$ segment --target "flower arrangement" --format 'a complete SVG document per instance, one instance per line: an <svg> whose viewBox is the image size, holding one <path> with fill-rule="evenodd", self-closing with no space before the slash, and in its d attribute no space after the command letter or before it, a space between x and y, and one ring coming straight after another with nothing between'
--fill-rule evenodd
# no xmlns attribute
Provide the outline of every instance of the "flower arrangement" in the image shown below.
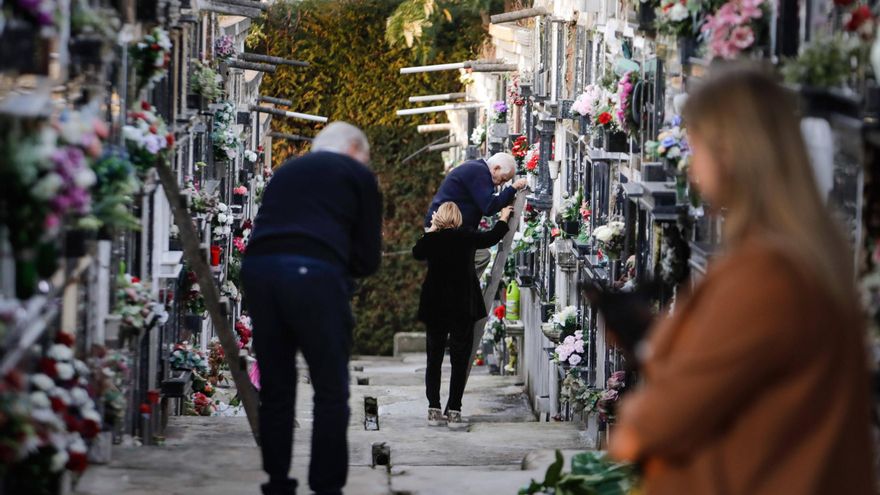
<svg viewBox="0 0 880 495"><path fill-rule="evenodd" d="M199 392L195 392L192 397L195 414L201 416L211 416L216 410L216 405L212 399L211 399L203 393Z"/></svg>
<svg viewBox="0 0 880 495"><path fill-rule="evenodd" d="M873 39L877 21L869 6L862 4L854 7L851 11L846 14L844 26L845 31L856 34L864 41L869 41Z"/></svg>
<svg viewBox="0 0 880 495"><path fill-rule="evenodd" d="M493 121L497 123L502 123L506 122L508 110L508 107L505 101L499 100L494 103L493 106L494 116Z"/></svg>
<svg viewBox="0 0 880 495"><path fill-rule="evenodd" d="M757 34L761 29L760 22L765 22L766 17L764 10L767 6L766 0L731 0L724 4L713 14L708 15L705 22L699 30L707 36L709 52L712 58L734 59L744 52L753 47L757 38Z"/></svg>
<svg viewBox="0 0 880 495"><path fill-rule="evenodd" d="M130 48L131 54L136 71L138 84L138 92L145 88L150 88L157 82L163 79L167 71L170 60L172 45L167 31L157 26L139 42Z"/></svg>
<svg viewBox="0 0 880 495"><path fill-rule="evenodd" d="M164 304L154 299L149 287L138 278L126 273L122 266L117 282L116 304L113 313L121 317L121 327L128 332L135 335L148 330L157 324L164 324L169 317Z"/></svg>
<svg viewBox="0 0 880 495"><path fill-rule="evenodd" d="M227 366L225 360L225 352L219 340L215 336L208 345L209 354L208 356L209 372L207 377L209 382L215 385L219 383L227 380L225 376L222 372Z"/></svg>
<svg viewBox="0 0 880 495"><path fill-rule="evenodd" d="M244 153L244 157L247 162L253 163L257 162L258 158L258 153L252 150L246 150Z"/></svg>
<svg viewBox="0 0 880 495"><path fill-rule="evenodd" d="M556 347L554 354L554 360L559 363L566 363L572 366L576 366L583 362L585 350L585 343L582 330L576 330L573 335L569 335L564 338L563 342Z"/></svg>
<svg viewBox="0 0 880 495"><path fill-rule="evenodd" d="M235 331L238 337L239 347L243 349L243 348L247 347L252 337L253 329L251 319L248 315L241 315L236 322L234 326Z"/></svg>
<svg viewBox="0 0 880 495"><path fill-rule="evenodd" d="M615 414L616 404L621 394L626 388L626 371L614 371L606 383L606 389L597 394L595 401L589 408L588 412L598 412L601 421L613 423L615 419Z"/></svg>
<svg viewBox="0 0 880 495"><path fill-rule="evenodd" d="M833 88L843 86L851 75L852 60L859 48L858 40L849 37L835 36L828 38L822 38L813 40L804 46L796 58L786 61L782 69L783 74L787 82L807 86L825 88Z"/></svg>
<svg viewBox="0 0 880 495"><path fill-rule="evenodd" d="M219 202L216 194L209 194L201 190L191 181L189 181L184 191L189 196L190 200L189 210L191 214L198 214L207 215L214 212Z"/></svg>
<svg viewBox="0 0 880 495"><path fill-rule="evenodd" d="M530 146L523 160L525 171L530 174L537 175L539 170L540 154L540 147L539 143L535 143Z"/></svg>
<svg viewBox="0 0 880 495"><path fill-rule="evenodd" d="M122 132L130 158L141 173L146 172L154 166L157 157L162 157L174 144L174 136L168 130L164 121L153 106L145 100L136 105L137 110L129 111L128 116L128 122L123 128Z"/></svg>
<svg viewBox="0 0 880 495"><path fill-rule="evenodd" d="M231 58L236 55L236 52L234 44L234 38L230 35L222 35L215 40L214 47L214 54L217 58L224 59Z"/></svg>
<svg viewBox="0 0 880 495"><path fill-rule="evenodd" d="M517 161L518 166L522 166L522 163L528 151L529 146L527 137L523 135L516 138L513 142L511 148L511 153Z"/></svg>
<svg viewBox="0 0 880 495"><path fill-rule="evenodd" d="M659 33L678 37L687 37L696 34L695 24L699 22L698 20L703 8L703 2L700 0L661 0L659 5L655 10L656 17L655 24Z"/></svg>
<svg viewBox="0 0 880 495"><path fill-rule="evenodd" d="M478 146L482 145L486 141L487 134L485 126L479 126L474 128L471 135L470 140L471 144Z"/></svg>
<svg viewBox="0 0 880 495"><path fill-rule="evenodd" d="M638 122L634 121L632 110L633 101L632 96L634 86L638 81L638 72L630 71L623 75L617 85L617 96L614 116L617 127L623 131L634 135L638 130Z"/></svg>
<svg viewBox="0 0 880 495"><path fill-rule="evenodd" d="M619 259L623 249L625 230L625 226L624 222L618 221L612 221L593 230L592 236L597 242L602 250L602 254L612 260Z"/></svg>
<svg viewBox="0 0 880 495"><path fill-rule="evenodd" d="M610 97L607 91L599 85L595 84L590 84L584 90L575 100L571 106L572 111L583 117L593 117L597 110L602 106L606 104Z"/></svg>
<svg viewBox="0 0 880 495"><path fill-rule="evenodd" d="M190 75L189 81L193 92L211 102L215 101L221 97L223 93L222 83L223 79L216 71L209 66L199 61L193 62L193 69Z"/></svg>
<svg viewBox="0 0 880 495"><path fill-rule="evenodd" d="M211 215L212 223L214 228L213 232L215 236L220 237L230 236L231 232L231 227L234 221L234 216L229 212L229 208L225 203L219 202Z"/></svg>
<svg viewBox="0 0 880 495"><path fill-rule="evenodd" d="M42 27L54 27L56 24L55 16L58 5L56 1L50 0L18 0L13 3L15 9L22 13L37 26Z"/></svg>
<svg viewBox="0 0 880 495"><path fill-rule="evenodd" d="M525 99L522 95L518 76L513 76L510 81L507 91L507 95L510 101L515 105L521 107L525 105Z"/></svg>
<svg viewBox="0 0 880 495"><path fill-rule="evenodd" d="M245 196L248 194L248 190L246 186L242 185L239 185L233 189L233 193L234 195Z"/></svg>
<svg viewBox="0 0 880 495"><path fill-rule="evenodd" d="M236 128L236 111L235 106L232 102L226 101L222 103L222 108L215 113L213 127L212 138L216 155L219 160L227 159L232 160L236 158L241 144L239 133Z"/></svg>
<svg viewBox="0 0 880 495"><path fill-rule="evenodd" d="M565 337L574 335L578 328L578 320L579 312L575 306L568 306L553 314L552 321L555 327L561 331L561 337Z"/></svg>
<svg viewBox="0 0 880 495"><path fill-rule="evenodd" d="M462 85L468 86L474 83L475 79L473 74L472 69L468 68L466 69L459 69L459 80Z"/></svg>
<svg viewBox="0 0 880 495"><path fill-rule="evenodd" d="M102 421L89 390L90 368L82 361L75 358L73 350L74 336L63 332L58 332L54 343L40 360L38 372L29 377L27 387L28 393L26 402L20 399L25 386L21 377L11 379L8 375L0 391L0 405L11 398L15 403L13 414L22 413L20 417L12 419L12 427L17 431L18 451L5 450L5 455L29 467L24 472L28 476L33 476L38 484L46 483L51 477L65 469L77 473L84 471L88 464L87 456L88 444L101 431ZM3 438L0 444L9 447L8 438Z"/></svg>
<svg viewBox="0 0 880 495"><path fill-rule="evenodd" d="M513 253L532 253L536 251L538 246L538 240L545 230L544 221L539 217L530 221L526 221L526 227L523 232L515 232L513 239Z"/></svg>
<svg viewBox="0 0 880 495"><path fill-rule="evenodd" d="M129 358L119 350L109 354L104 347L96 347L95 356L90 363L94 371L93 373L96 396L100 397L104 407L104 419L107 424L119 424L123 419L126 408L126 386L130 377L130 371Z"/></svg>
<svg viewBox="0 0 880 495"><path fill-rule="evenodd" d="M188 269L186 272L182 289L183 294L182 301L188 313L196 315L203 315L206 311L204 299L201 290L196 273Z"/></svg>
<svg viewBox="0 0 880 495"><path fill-rule="evenodd" d="M225 280L223 284L220 289L221 296L225 296L232 301L237 302L241 300L241 294L238 288L232 280Z"/></svg>
<svg viewBox="0 0 880 495"><path fill-rule="evenodd" d="M646 149L648 153L658 159L666 161L672 164L677 164L681 157L689 151L686 131L682 126L682 121L679 116L675 116L667 127L661 130L656 141L650 141L646 143Z"/></svg>
<svg viewBox="0 0 880 495"><path fill-rule="evenodd" d="M187 342L182 342L175 345L169 357L169 362L173 369L190 370L204 376L208 371L207 362L204 355Z"/></svg>
<svg viewBox="0 0 880 495"><path fill-rule="evenodd" d="M583 194L582 190L578 190L576 193L565 198L561 206L560 216L563 221L572 222L576 222L582 219L581 209L584 202Z"/></svg>
<svg viewBox="0 0 880 495"><path fill-rule="evenodd" d="M136 176L134 166L129 159L127 153L121 149L110 149L91 165L97 181L92 189L92 214L102 227L138 230L140 226L140 220L131 213L128 206L132 201L132 195L140 189L140 182Z"/></svg>

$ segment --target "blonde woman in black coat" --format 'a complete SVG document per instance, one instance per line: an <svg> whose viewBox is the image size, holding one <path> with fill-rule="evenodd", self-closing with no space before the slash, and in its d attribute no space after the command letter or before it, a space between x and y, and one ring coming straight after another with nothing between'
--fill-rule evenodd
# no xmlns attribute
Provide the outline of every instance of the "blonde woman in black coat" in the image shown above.
<svg viewBox="0 0 880 495"><path fill-rule="evenodd" d="M507 222L512 212L512 207L507 207L500 211L500 220L489 232L475 232L460 228L462 223L462 214L454 202L445 202L433 213L431 226L419 240L412 251L417 260L428 262L428 272L422 287L418 317L427 327L427 346L426 393L429 402L428 421L429 426L441 426L445 424L454 429L462 426L461 405L472 347L475 322L485 317L487 313L473 263L475 249L487 249L499 242L509 230ZM449 342L452 369L446 422L441 411L440 396L441 368L447 341Z"/></svg>

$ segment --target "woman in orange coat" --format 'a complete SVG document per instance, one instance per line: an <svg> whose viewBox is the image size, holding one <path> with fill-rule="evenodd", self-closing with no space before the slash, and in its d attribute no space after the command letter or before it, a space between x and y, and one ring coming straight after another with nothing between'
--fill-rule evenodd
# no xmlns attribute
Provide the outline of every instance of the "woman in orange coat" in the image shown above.
<svg viewBox="0 0 880 495"><path fill-rule="evenodd" d="M715 211L725 210L723 251L695 292L653 331L642 360L646 384L621 403L619 422L611 441L611 454L622 460L644 461L647 495L766 495L873 494L869 379L863 322L854 285L853 257L817 191L800 131L793 96L767 76L752 68L736 67L711 78L689 97L684 114L692 150L691 177Z"/></svg>

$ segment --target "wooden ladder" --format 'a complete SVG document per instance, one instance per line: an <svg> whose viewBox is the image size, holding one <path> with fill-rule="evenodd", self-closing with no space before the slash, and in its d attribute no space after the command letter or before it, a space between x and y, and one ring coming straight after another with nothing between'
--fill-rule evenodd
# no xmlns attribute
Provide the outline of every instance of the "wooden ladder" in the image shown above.
<svg viewBox="0 0 880 495"><path fill-rule="evenodd" d="M483 301L487 311L490 312L494 297L504 274L505 265L513 247L513 238L517 230L526 202L527 191L518 191L514 203L514 211L509 220L509 231L500 244L490 272L488 282L483 292ZM485 325L488 317L475 322L472 350L468 370L469 375L476 355L481 345Z"/></svg>

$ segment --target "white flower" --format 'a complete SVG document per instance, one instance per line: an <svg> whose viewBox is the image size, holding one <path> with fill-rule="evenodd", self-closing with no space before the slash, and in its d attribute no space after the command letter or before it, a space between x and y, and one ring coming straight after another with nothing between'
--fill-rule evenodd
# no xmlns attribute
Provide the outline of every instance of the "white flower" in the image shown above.
<svg viewBox="0 0 880 495"><path fill-rule="evenodd" d="M573 336L569 335L564 339L564 343L568 345L572 345L575 343L575 339Z"/></svg>
<svg viewBox="0 0 880 495"><path fill-rule="evenodd" d="M61 387L56 387L48 393L50 396L59 398L65 405L70 405L72 401L72 398L69 392L65 389Z"/></svg>
<svg viewBox="0 0 880 495"><path fill-rule="evenodd" d="M573 366L575 366L579 364L582 360L581 356L577 354L572 354L568 359L569 364Z"/></svg>
<svg viewBox="0 0 880 495"><path fill-rule="evenodd" d="M53 379L43 373L39 373L32 376L30 380L31 384L36 388L45 392L47 392L55 388L55 383Z"/></svg>
<svg viewBox="0 0 880 495"><path fill-rule="evenodd" d="M593 233L593 237L602 243L606 243L610 241L613 236L612 230L607 226L601 226L594 229Z"/></svg>
<svg viewBox="0 0 880 495"><path fill-rule="evenodd" d="M219 223L223 224L227 222L227 215L224 213L220 213L217 219Z"/></svg>
<svg viewBox="0 0 880 495"><path fill-rule="evenodd" d="M61 380L69 380L73 378L74 374L74 370L73 366L67 363L56 363L56 369L58 376Z"/></svg>
<svg viewBox="0 0 880 495"><path fill-rule="evenodd" d="M222 213L224 213L228 210L228 206L224 203L223 204L222 202L217 204L217 210Z"/></svg>
<svg viewBox="0 0 880 495"><path fill-rule="evenodd" d="M679 147L678 146L674 146L668 150L666 154L667 158L677 158L681 156L681 152Z"/></svg>
<svg viewBox="0 0 880 495"><path fill-rule="evenodd" d="M69 459L68 453L64 450L58 450L53 456L51 460L51 470L54 472L58 472L62 471L65 467Z"/></svg>
<svg viewBox="0 0 880 495"><path fill-rule="evenodd" d="M256 162L258 158L257 153L251 150L246 150L244 154L246 160L250 162Z"/></svg>
<svg viewBox="0 0 880 495"><path fill-rule="evenodd" d="M74 387L70 392L72 401L74 406L81 407L91 401L88 393L85 389L78 387Z"/></svg>
<svg viewBox="0 0 880 495"><path fill-rule="evenodd" d="M40 391L35 391L30 394L30 401L33 408L40 409L45 409L51 407L51 403L48 396L44 392Z"/></svg>
<svg viewBox="0 0 880 495"><path fill-rule="evenodd" d="M76 371L78 375L84 376L89 375L90 371L89 367L82 361L77 359L78 360L74 360L74 366Z"/></svg>
<svg viewBox="0 0 880 495"><path fill-rule="evenodd" d="M80 412L84 419L90 420L98 424L101 424L101 417L99 413L93 408L87 408Z"/></svg>
<svg viewBox="0 0 880 495"><path fill-rule="evenodd" d="M48 357L57 361L67 361L73 358L73 352L71 348L65 345L61 344L54 344L50 349L47 354Z"/></svg>
<svg viewBox="0 0 880 495"><path fill-rule="evenodd" d="M688 9L680 3L676 2L676 3L669 12L670 20L677 22L685 20L689 15Z"/></svg>
<svg viewBox="0 0 880 495"><path fill-rule="evenodd" d="M95 184L96 180L96 176L92 169L88 167L84 167L77 172L74 178L75 184L81 188L85 189Z"/></svg>
<svg viewBox="0 0 880 495"><path fill-rule="evenodd" d="M200 291L200 285L197 283L193 283L191 286L191 290L196 292Z"/></svg>
<svg viewBox="0 0 880 495"><path fill-rule="evenodd" d="M31 190L31 194L35 199L46 201L54 197L64 183L63 178L59 175L53 172L48 174L38 181Z"/></svg>
<svg viewBox="0 0 880 495"><path fill-rule="evenodd" d="M167 146L167 140L164 136L160 136L153 134L148 134L144 139L144 146L147 151L152 154L156 154Z"/></svg>
<svg viewBox="0 0 880 495"><path fill-rule="evenodd" d="M514 242L518 242L522 240L523 240L523 234L520 232L516 232L514 235L513 240Z"/></svg>
<svg viewBox="0 0 880 495"><path fill-rule="evenodd" d="M86 453L88 449L85 443L81 437L77 436L71 443L68 449L70 452L77 453Z"/></svg>

